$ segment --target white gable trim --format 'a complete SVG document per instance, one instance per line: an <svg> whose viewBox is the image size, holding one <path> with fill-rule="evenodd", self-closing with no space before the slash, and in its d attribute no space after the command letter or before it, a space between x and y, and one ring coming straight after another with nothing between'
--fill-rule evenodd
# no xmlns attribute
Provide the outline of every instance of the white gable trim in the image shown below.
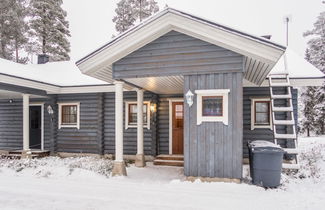
<svg viewBox="0 0 325 210"><path fill-rule="evenodd" d="M142 47L170 31L174 30L225 48L263 62L271 66L273 66L283 53L284 50L270 44L259 41L237 33L226 30L220 27L213 26L202 21L197 20L175 12L168 10L159 15L155 16L139 26L138 26L124 34L119 38L106 46L83 59L77 63L80 70L84 73L91 76L95 75L95 72L100 71L104 68L111 65L116 61L122 58L132 52Z"/></svg>

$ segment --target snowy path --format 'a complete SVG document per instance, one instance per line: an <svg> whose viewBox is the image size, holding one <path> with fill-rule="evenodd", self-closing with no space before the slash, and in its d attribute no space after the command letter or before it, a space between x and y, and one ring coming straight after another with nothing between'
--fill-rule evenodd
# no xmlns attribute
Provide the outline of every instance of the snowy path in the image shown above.
<svg viewBox="0 0 325 210"><path fill-rule="evenodd" d="M77 171L72 175L68 177L57 176L46 178L39 178L27 174L21 175L9 170L0 169L0 210L15 209L33 210L42 209L76 209L80 210L97 209L214 209L273 209L284 209L288 210L293 209L324 209L325 205L325 182L315 183L309 179L304 180L304 182L293 182L286 185L286 189L268 190L258 187L246 184L183 182L182 169L170 167L158 167L151 165L143 169L139 169L132 166L128 169L128 177L124 178L112 178L108 179L103 176L91 172L83 171Z"/></svg>

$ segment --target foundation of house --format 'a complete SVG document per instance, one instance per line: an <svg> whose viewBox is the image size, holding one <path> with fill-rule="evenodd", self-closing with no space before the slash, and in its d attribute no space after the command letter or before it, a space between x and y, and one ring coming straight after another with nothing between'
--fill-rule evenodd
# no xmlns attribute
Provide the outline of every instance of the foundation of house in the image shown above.
<svg viewBox="0 0 325 210"><path fill-rule="evenodd" d="M189 176L185 178L187 179L185 180L193 182L197 180L199 180L203 182L220 182L233 183L237 183L237 184L241 183L241 180L240 179L230 178L226 178L210 177L197 177Z"/></svg>

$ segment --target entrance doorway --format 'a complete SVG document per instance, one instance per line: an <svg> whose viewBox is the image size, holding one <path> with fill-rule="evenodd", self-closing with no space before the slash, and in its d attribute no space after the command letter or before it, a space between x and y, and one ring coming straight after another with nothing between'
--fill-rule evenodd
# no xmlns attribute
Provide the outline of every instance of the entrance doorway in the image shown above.
<svg viewBox="0 0 325 210"><path fill-rule="evenodd" d="M184 133L184 103L182 102L173 102L171 103L172 113L171 121L172 135L172 154L179 154L183 155L184 149L184 139L183 141Z"/></svg>
<svg viewBox="0 0 325 210"><path fill-rule="evenodd" d="M42 140L42 133L43 135L42 128L43 130L42 121L43 123L42 114L42 105L30 105L29 110L29 115L30 115L29 120L29 124L30 128L29 133L30 144L29 147L31 149L37 149L41 150L43 149Z"/></svg>

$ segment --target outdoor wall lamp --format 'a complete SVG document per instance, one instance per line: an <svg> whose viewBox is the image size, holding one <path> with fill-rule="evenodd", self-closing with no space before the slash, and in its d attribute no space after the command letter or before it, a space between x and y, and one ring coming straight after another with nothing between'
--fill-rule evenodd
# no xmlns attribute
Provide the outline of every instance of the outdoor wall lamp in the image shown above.
<svg viewBox="0 0 325 210"><path fill-rule="evenodd" d="M156 109L157 105L156 103L151 103L150 108L151 112L156 112L156 111L157 107Z"/></svg>
<svg viewBox="0 0 325 210"><path fill-rule="evenodd" d="M188 91L185 96L186 98L186 100L190 108L192 106L193 102L194 94L190 91L192 90L188 90Z"/></svg>
<svg viewBox="0 0 325 210"><path fill-rule="evenodd" d="M53 117L54 111L52 107L50 106L52 105L48 105L47 107L47 111L51 118L51 121L53 121Z"/></svg>

